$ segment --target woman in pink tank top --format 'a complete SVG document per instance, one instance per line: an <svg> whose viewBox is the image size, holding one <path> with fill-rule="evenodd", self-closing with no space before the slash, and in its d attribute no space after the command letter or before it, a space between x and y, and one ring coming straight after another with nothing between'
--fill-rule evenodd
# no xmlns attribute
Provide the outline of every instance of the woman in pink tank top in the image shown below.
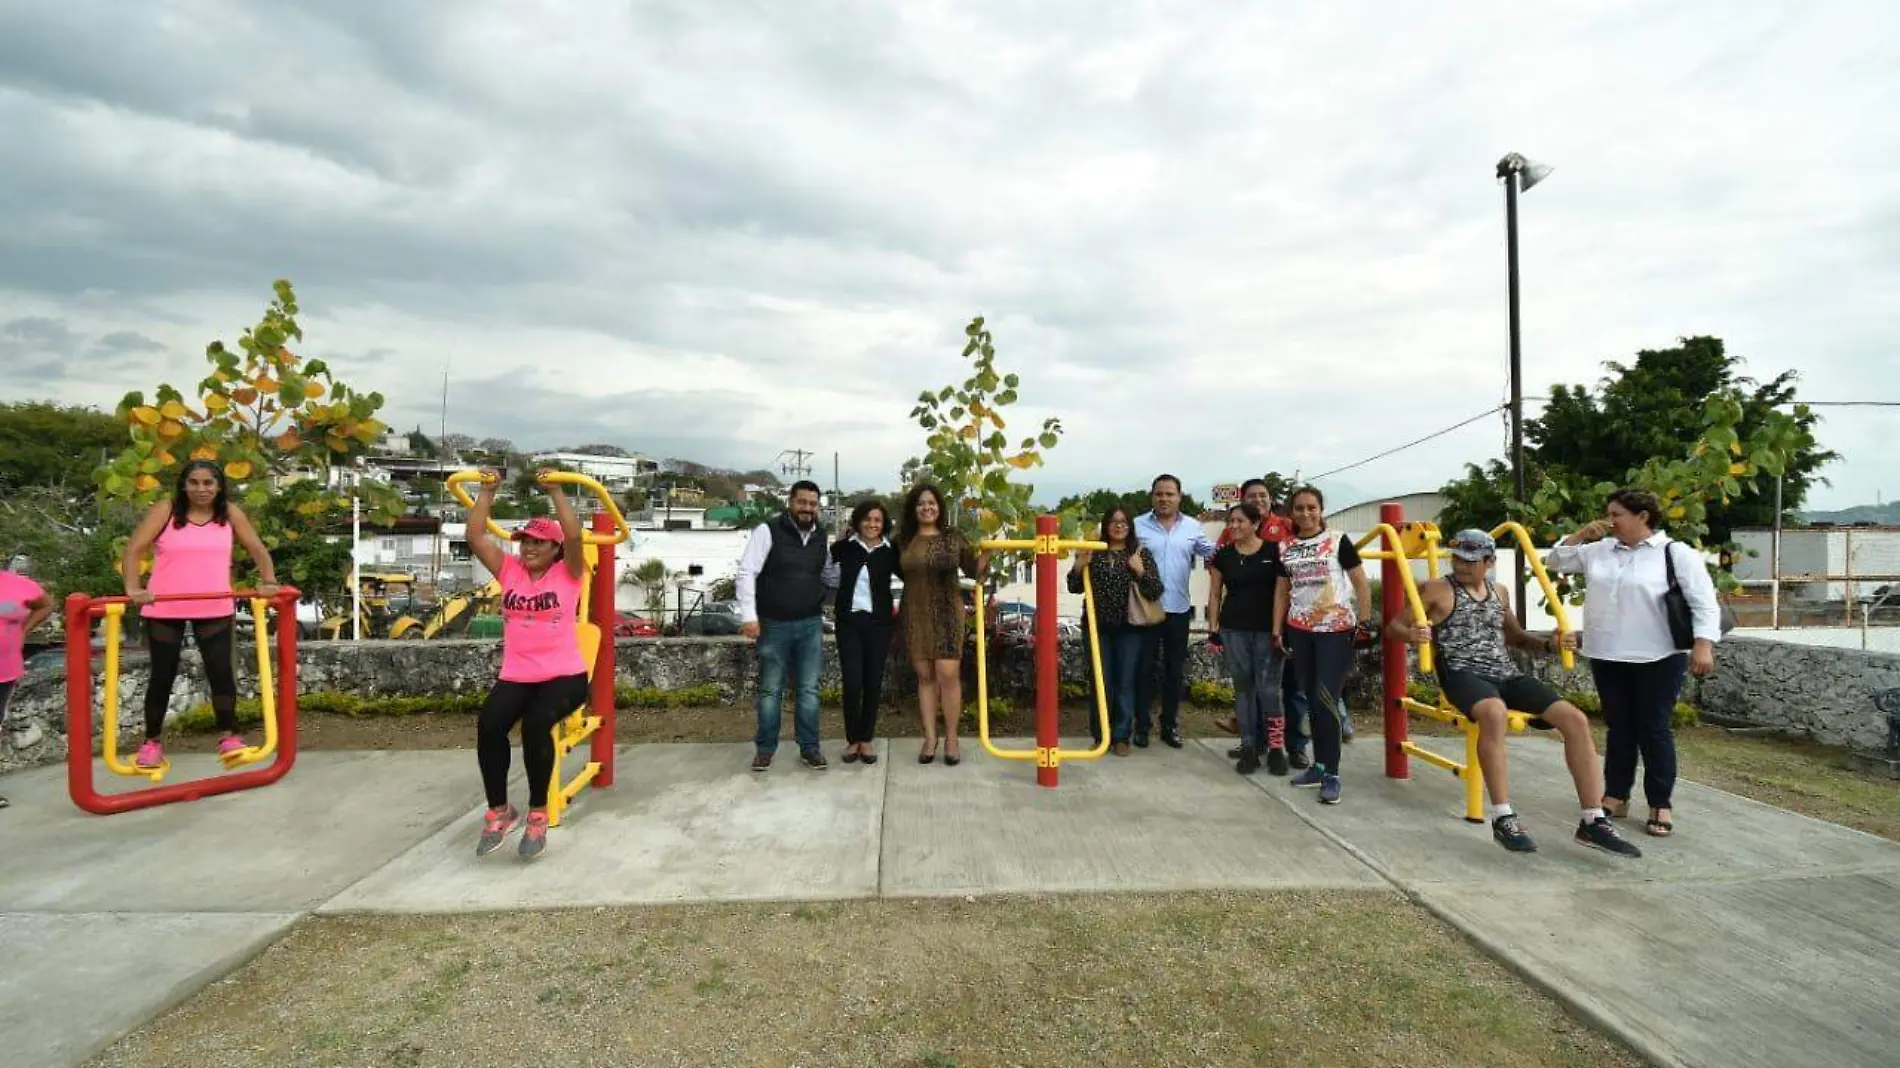
<svg viewBox="0 0 1900 1068"><path fill-rule="evenodd" d="M476 852L479 857L497 849L520 820L519 811L508 802L507 785L511 756L509 732L519 722L529 790L529 809L518 852L524 857L538 856L545 847L548 822L547 805L555 758L552 729L588 698L588 665L578 648L577 611L586 569L581 524L562 488L547 481L548 469L536 476L550 498L556 518L535 517L512 535L520 547L519 557L508 553L485 534L500 473L483 468L480 494L466 521L471 552L498 580L502 588L503 654L499 677L478 719L478 758L488 805Z"/></svg>
<svg viewBox="0 0 1900 1068"><path fill-rule="evenodd" d="M52 598L32 579L13 571L0 569L0 724L4 723L8 703L14 686L24 675L24 645L26 636L53 614L54 608ZM0 795L0 809L8 808L8 800Z"/></svg>
<svg viewBox="0 0 1900 1068"><path fill-rule="evenodd" d="M218 727L224 732L218 746L220 754L245 747L236 725L234 606L230 597L156 602L157 596L232 592L233 545L242 545L258 568L259 592L268 598L278 591L271 555L240 508L228 500L224 474L215 463L191 461L180 471L172 501L153 504L129 540L121 563L125 594L140 610L150 651L151 673L145 693L145 740L135 756L138 767L156 768L165 762L160 739L180 661L185 631L189 628L203 662ZM142 581L140 564L149 550L154 557L149 582Z"/></svg>

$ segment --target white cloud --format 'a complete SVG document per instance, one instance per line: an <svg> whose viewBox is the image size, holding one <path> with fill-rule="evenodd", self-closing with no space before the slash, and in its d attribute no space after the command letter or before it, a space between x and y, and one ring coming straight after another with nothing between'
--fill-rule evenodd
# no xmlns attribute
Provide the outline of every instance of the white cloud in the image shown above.
<svg viewBox="0 0 1900 1068"><path fill-rule="evenodd" d="M1811 397L1866 400L1894 379L1890 294L1898 290L1900 79L1886 48L1900 19L1883 5L1608 4L1558 9L1491 4L1117 6L837 2L811 6L472 2L422 13L368 1L274 5L212 0L139 9L97 1L0 12L0 126L10 133L0 184L0 323L29 323L0 340L0 394L107 403L160 377L194 381L203 344L253 321L275 276L297 281L313 352L391 399L394 422L434 426L445 364L455 428L544 446L590 439L750 468L791 447L841 453L846 484L888 484L919 438L904 416L918 390L958 378L963 322L987 314L1006 364L1025 376L1019 425L1058 413L1071 433L1037 481L1054 490L1143 482L1165 467L1199 488L1270 467L1311 472L1345 464L1495 405L1505 393L1502 209L1490 168L1509 149L1551 160L1559 170L1522 200L1526 373L1532 393L1689 333L1721 335L1760 378L1796 366ZM1498 451L1503 431L1491 420L1343 476L1380 494L1431 486ZM1822 441L1848 455L1810 504L1853 504L1884 490L1880 443L1900 412L1831 413Z"/></svg>

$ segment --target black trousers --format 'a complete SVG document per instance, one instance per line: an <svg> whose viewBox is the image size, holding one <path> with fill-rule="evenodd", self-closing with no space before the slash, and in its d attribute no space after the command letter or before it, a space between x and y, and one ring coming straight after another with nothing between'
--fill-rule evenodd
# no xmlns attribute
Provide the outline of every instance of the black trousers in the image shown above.
<svg viewBox="0 0 1900 1068"><path fill-rule="evenodd" d="M891 649L892 629L890 621L879 619L875 613L853 611L844 614L837 621L837 644L840 663L844 722L847 745L874 741L876 720L881 702L883 684Z"/></svg>
<svg viewBox="0 0 1900 1068"><path fill-rule="evenodd" d="M236 701L235 652L233 617L189 620L144 619L151 664L150 676L144 700L146 740L157 740L161 735L181 659L184 634L188 625L203 662L212 697L212 705L217 727L228 734L236 731L235 707Z"/></svg>
<svg viewBox="0 0 1900 1068"><path fill-rule="evenodd" d="M509 732L517 723L521 723L521 746L528 779L530 808L545 807L554 769L555 749L551 731L561 720L578 709L588 696L589 682L584 673L531 683L496 681L478 718L478 759L488 804L493 809L507 804L507 783L511 759Z"/></svg>
<svg viewBox="0 0 1900 1068"><path fill-rule="evenodd" d="M1185 664L1192 616L1191 612L1168 613L1163 623L1143 629L1145 640L1141 648L1134 734L1144 737L1149 733L1155 696L1158 690L1160 698L1160 726L1164 731L1178 730L1179 710L1184 691ZM1158 671L1155 661L1157 649L1159 653Z"/></svg>
<svg viewBox="0 0 1900 1068"><path fill-rule="evenodd" d="M1687 655L1677 654L1649 663L1631 663L1591 659L1590 664L1607 729L1604 763L1605 795L1623 801L1630 799L1639 756L1642 764L1645 799L1651 808L1672 808L1672 794L1677 775L1677 758L1673 734L1673 713L1687 669Z"/></svg>
<svg viewBox="0 0 1900 1068"><path fill-rule="evenodd" d="M1286 631L1286 641L1300 686L1307 699L1315 766L1337 776L1341 757L1341 714L1344 683L1354 662L1353 632L1312 632L1289 626Z"/></svg>

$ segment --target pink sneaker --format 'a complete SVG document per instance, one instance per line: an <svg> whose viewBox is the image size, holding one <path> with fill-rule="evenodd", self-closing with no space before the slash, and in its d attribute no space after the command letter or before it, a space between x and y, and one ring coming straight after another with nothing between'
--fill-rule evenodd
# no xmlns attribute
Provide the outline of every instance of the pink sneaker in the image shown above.
<svg viewBox="0 0 1900 1068"><path fill-rule="evenodd" d="M235 735L227 735L220 740L217 747L218 754L222 757L242 750L247 748L247 744L241 736Z"/></svg>
<svg viewBox="0 0 1900 1068"><path fill-rule="evenodd" d="M537 856L545 849L547 833L549 825L549 815L544 811L532 811L528 814L526 826L518 846L518 853L525 858L532 858Z"/></svg>
<svg viewBox="0 0 1900 1068"><path fill-rule="evenodd" d="M148 740L141 745L136 752L135 765L140 768L149 769L157 769L165 763L164 753L161 743L156 740Z"/></svg>
<svg viewBox="0 0 1900 1068"><path fill-rule="evenodd" d="M476 852L478 856L486 855L499 847L507 835L519 821L519 811L512 804L497 808L492 808L485 811L483 829L479 839Z"/></svg>

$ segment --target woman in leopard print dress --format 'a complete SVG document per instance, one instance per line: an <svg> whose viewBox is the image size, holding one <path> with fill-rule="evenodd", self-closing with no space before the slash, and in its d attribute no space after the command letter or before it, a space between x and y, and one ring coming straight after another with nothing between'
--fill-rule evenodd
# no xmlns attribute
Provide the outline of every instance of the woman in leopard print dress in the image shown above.
<svg viewBox="0 0 1900 1068"><path fill-rule="evenodd" d="M919 701L924 740L918 762L926 764L935 761L938 745L937 720L943 717L944 763L953 766L960 763L957 732L963 702L960 671L965 629L965 616L959 575L975 578L985 565L968 539L945 524L942 494L930 484L916 486L904 501L899 538L899 570L904 583L900 612L906 647L919 681Z"/></svg>

